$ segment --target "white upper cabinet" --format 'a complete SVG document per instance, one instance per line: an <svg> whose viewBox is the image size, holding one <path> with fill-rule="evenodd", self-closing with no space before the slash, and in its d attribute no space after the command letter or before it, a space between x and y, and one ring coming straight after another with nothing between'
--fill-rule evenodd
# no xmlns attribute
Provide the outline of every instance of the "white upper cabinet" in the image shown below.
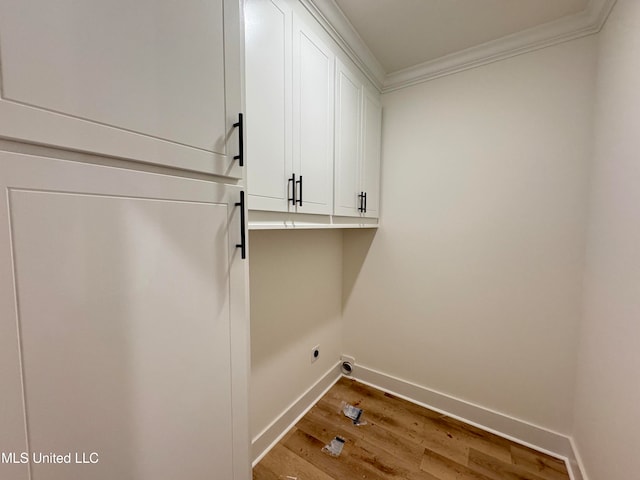
<svg viewBox="0 0 640 480"><path fill-rule="evenodd" d="M340 216L379 217L380 167L380 151L382 110L378 95L371 92L365 85L361 78L338 60L336 75L336 127L335 166L336 171L335 186L335 201L334 214Z"/></svg>
<svg viewBox="0 0 640 480"><path fill-rule="evenodd" d="M241 41L240 6L238 0L219 0L189 2L189 8L172 0L86 0L0 0L0 54L2 59L0 113L0 135L7 138L232 177L242 177L242 172L233 156L239 155L239 129L234 127L241 109Z"/></svg>
<svg viewBox="0 0 640 480"><path fill-rule="evenodd" d="M323 30L319 23L308 15L298 3L292 0L247 0L245 4L245 33L247 136L249 208L259 228L268 228L269 222L276 227L284 222L323 226L374 225L379 216L381 111L380 96L351 62L343 63L345 55ZM326 218L295 216L301 213L322 215ZM359 218L357 222L335 217ZM269 217L268 212L279 212Z"/></svg>
<svg viewBox="0 0 640 480"><path fill-rule="evenodd" d="M248 141L248 172L249 208L253 210L319 214L331 214L333 206L333 159L334 55L328 46L300 19L294 14L287 2L276 0L248 0L245 5L246 91Z"/></svg>

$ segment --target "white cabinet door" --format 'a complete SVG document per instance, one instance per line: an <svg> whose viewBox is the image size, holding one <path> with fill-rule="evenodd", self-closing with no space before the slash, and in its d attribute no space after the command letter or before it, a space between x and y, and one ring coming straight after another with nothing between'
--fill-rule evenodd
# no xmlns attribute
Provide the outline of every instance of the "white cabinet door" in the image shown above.
<svg viewBox="0 0 640 480"><path fill-rule="evenodd" d="M368 89L359 75L355 74L338 60L336 75L336 118L335 129L336 133L335 164L335 199L334 214L340 216L379 218L381 134L382 110L379 96Z"/></svg>
<svg viewBox="0 0 640 480"><path fill-rule="evenodd" d="M287 179L291 176L292 168L291 119L292 97L291 84L292 76L292 51L291 9L281 0L247 0L245 7L245 55L248 156L248 172L249 208L258 210L287 211L293 185L288 188Z"/></svg>
<svg viewBox="0 0 640 480"><path fill-rule="evenodd" d="M366 217L379 218L380 191L381 128L382 116L382 109L378 94L371 93L366 87L363 91L362 128L362 148L361 177L362 185L361 190L365 193L364 202L364 211L360 214Z"/></svg>
<svg viewBox="0 0 640 480"><path fill-rule="evenodd" d="M0 48L1 64L0 135L19 140L239 178L242 172L233 158L239 150L238 131L234 126L241 108L240 45L241 20L238 0L222 0L178 2L171 0L55 0L0 0Z"/></svg>
<svg viewBox="0 0 640 480"><path fill-rule="evenodd" d="M0 163L0 227L0 406L1 452L70 453L71 464L0 464L0 478L66 480L73 478L147 480L209 480L213 478L245 480L250 477L246 401L247 360L243 284L245 266L235 246L239 239L238 187L188 179L2 152ZM76 463L76 455L94 459L98 463Z"/></svg>
<svg viewBox="0 0 640 480"><path fill-rule="evenodd" d="M334 214L344 216L359 216L360 172L361 142L361 121L362 81L355 75L340 61L336 61L336 104L335 127L335 195Z"/></svg>
<svg viewBox="0 0 640 480"><path fill-rule="evenodd" d="M299 176L296 195L298 213L331 214L333 205L333 160L334 84L334 54L314 33L305 23L294 17L293 31L293 173Z"/></svg>
<svg viewBox="0 0 640 480"><path fill-rule="evenodd" d="M248 171L249 209L257 210L331 215L333 198L333 131L334 93L334 54L306 24L292 14L290 7L282 0L248 0L245 5L246 93L248 141Z"/></svg>

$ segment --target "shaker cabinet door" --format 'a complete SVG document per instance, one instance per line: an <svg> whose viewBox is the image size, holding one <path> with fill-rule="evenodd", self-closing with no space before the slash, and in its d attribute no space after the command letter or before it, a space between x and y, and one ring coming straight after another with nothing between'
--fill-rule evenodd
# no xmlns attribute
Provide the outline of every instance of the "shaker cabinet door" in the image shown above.
<svg viewBox="0 0 640 480"><path fill-rule="evenodd" d="M361 214L366 217L379 218L380 190L381 146L382 110L379 96L372 93L365 87L363 97L363 102L362 119L363 123L362 130L362 158L361 167L362 191L366 193L365 211Z"/></svg>
<svg viewBox="0 0 640 480"><path fill-rule="evenodd" d="M222 0L177 2L172 0L55 0L0 0L0 49L1 63L0 135L7 138L232 177L241 177L241 171L233 157L239 153L238 129L233 126L241 109L240 46L240 13L238 0Z"/></svg>
<svg viewBox="0 0 640 480"><path fill-rule="evenodd" d="M247 0L245 7L246 28L245 33L248 164L249 208L256 210L287 211L293 185L286 183L292 169L291 122L292 95L291 90L292 70L292 35L291 12L286 3L278 0Z"/></svg>
<svg viewBox="0 0 640 480"><path fill-rule="evenodd" d="M334 73L334 54L307 25L295 16L294 20L293 57L293 171L302 177L302 182L299 186L297 194L302 196L302 204L297 207L297 213L331 214L333 203L333 177Z"/></svg>
<svg viewBox="0 0 640 480"><path fill-rule="evenodd" d="M238 362L236 329L243 323L243 292L236 289L244 268L234 245L239 241L238 187L169 176L0 152L0 233L0 404L0 451L71 454L71 463L0 464L0 478L56 480L79 478L106 480L245 479L248 469L248 439L243 430L246 422L246 363ZM93 454L98 463L77 464L75 458Z"/></svg>
<svg viewBox="0 0 640 480"><path fill-rule="evenodd" d="M342 216L358 216L360 185L361 129L361 106L362 90L361 81L338 60L336 75L335 153L335 195L334 214Z"/></svg>
<svg viewBox="0 0 640 480"><path fill-rule="evenodd" d="M370 90L359 77L341 63L337 61L336 84L336 101L335 194L334 214L340 216L379 218L380 186L382 106L378 95Z"/></svg>

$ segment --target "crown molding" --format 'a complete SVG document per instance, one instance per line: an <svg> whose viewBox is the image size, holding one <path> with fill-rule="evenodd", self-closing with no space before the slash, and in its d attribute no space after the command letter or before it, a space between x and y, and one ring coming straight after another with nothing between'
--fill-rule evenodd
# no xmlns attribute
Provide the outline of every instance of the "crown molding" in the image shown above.
<svg viewBox="0 0 640 480"><path fill-rule="evenodd" d="M326 31L338 44L347 55L362 71L380 92L385 82L386 72L380 63L370 50L334 0L299 0L302 5L311 13Z"/></svg>
<svg viewBox="0 0 640 480"><path fill-rule="evenodd" d="M597 33L601 30L617 0L592 0L582 12L569 16L492 41L401 70L387 74L382 91L386 93L479 66L589 35Z"/></svg>
<svg viewBox="0 0 640 480"><path fill-rule="evenodd" d="M346 54L362 71L365 75L381 92L386 93L448 75L571 40L597 33L601 30L617 0L591 0L582 12L488 42L426 62L394 72L387 73L334 0L298 0L310 12Z"/></svg>

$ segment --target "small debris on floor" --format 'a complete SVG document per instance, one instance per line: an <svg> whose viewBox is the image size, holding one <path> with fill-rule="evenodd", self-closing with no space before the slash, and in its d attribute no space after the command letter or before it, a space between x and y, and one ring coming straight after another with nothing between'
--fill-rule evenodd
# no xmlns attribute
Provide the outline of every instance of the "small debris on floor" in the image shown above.
<svg viewBox="0 0 640 480"><path fill-rule="evenodd" d="M361 419L363 412L363 410L347 403L343 401L342 404L342 411L344 415L352 420L354 425L365 425L368 423Z"/></svg>
<svg viewBox="0 0 640 480"><path fill-rule="evenodd" d="M322 451L325 452L334 457L338 457L342 451L345 443L345 440L337 436L332 439L330 443L322 448Z"/></svg>
<svg viewBox="0 0 640 480"><path fill-rule="evenodd" d="M280 476L279 478L286 480L298 480L298 477L290 476L286 475L288 476Z"/></svg>

